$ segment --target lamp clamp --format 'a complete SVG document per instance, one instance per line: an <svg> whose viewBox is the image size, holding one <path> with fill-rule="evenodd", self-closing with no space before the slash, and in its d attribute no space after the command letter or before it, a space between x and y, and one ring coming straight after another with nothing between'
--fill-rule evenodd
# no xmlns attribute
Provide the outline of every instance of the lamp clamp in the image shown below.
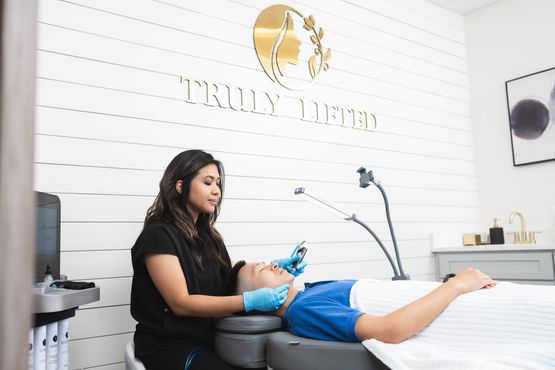
<svg viewBox="0 0 555 370"><path fill-rule="evenodd" d="M367 172L366 168L362 167L360 167L357 171L360 175L359 182L359 186L363 188L369 187L370 183L374 181L374 177L372 171Z"/></svg>

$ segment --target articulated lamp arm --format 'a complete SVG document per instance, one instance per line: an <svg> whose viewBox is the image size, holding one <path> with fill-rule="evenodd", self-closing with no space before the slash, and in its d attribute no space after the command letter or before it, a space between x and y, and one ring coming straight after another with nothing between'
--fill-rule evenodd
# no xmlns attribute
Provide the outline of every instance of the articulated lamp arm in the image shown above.
<svg viewBox="0 0 555 370"><path fill-rule="evenodd" d="M329 203L330 202L325 201L306 193L304 187L300 187L295 189L295 195L296 195L336 215L345 220L350 221L356 222L368 231L376 241L386 256L392 268L394 275L393 280L407 280L407 278L400 275L394 262L389 253L385 247L383 243L370 227L363 222L357 218L355 214L350 215L338 209L334 206Z"/></svg>
<svg viewBox="0 0 555 370"><path fill-rule="evenodd" d="M397 264L399 268L400 274L399 280L408 280L410 279L409 275L405 273L401 262L400 255L393 227L390 214L388 199L384 189L379 182L375 180L372 171L367 172L365 168L361 167L356 171L360 174L359 185L360 187L365 188L369 186L371 182L379 189L381 193L384 200L386 215L396 257Z"/></svg>

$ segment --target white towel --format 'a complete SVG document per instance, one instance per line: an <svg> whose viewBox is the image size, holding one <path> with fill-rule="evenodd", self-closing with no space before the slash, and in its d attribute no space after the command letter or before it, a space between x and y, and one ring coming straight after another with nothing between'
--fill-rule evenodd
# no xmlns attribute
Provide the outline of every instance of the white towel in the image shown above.
<svg viewBox="0 0 555 370"><path fill-rule="evenodd" d="M484 289L461 295L450 304L440 316L421 332L399 344L389 344L373 339L363 341L363 345L390 368L395 370L414 369L466 369L470 370L521 369L539 370L544 369L555 369L555 286L546 286L524 285L502 282L491 289ZM351 307L373 315L383 315L393 311L423 296L437 287L441 283L417 281L392 281L360 280L351 289Z"/></svg>

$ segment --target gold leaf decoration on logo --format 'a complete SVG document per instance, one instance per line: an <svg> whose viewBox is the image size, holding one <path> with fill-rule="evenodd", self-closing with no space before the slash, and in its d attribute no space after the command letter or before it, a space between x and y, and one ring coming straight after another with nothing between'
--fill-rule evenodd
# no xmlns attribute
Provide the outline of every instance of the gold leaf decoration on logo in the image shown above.
<svg viewBox="0 0 555 370"><path fill-rule="evenodd" d="M309 71L312 78L314 78L315 77L317 73L316 68L316 55L312 55L309 59L308 66L309 64Z"/></svg>
<svg viewBox="0 0 555 370"><path fill-rule="evenodd" d="M309 59L308 63L309 67L309 71L313 79L319 74L321 70L327 71L329 68L329 64L327 63L331 57L331 49L327 49L325 52L321 41L324 36L324 32L323 28L319 28L316 32L315 26L316 22L313 16L312 15L304 18L304 23L303 27L307 30L313 32L314 34L310 36L310 40L316 47L314 50L314 54ZM318 67L316 59L317 56L320 56L320 64Z"/></svg>
<svg viewBox="0 0 555 370"><path fill-rule="evenodd" d="M304 24L305 22L304 28L308 30L314 29L315 21L312 15L311 14L308 18L304 18Z"/></svg>
<svg viewBox="0 0 555 370"><path fill-rule="evenodd" d="M324 53L323 60L323 67L322 67L324 71L327 71L329 68L329 66L327 62L331 57L331 49L326 49L328 50Z"/></svg>

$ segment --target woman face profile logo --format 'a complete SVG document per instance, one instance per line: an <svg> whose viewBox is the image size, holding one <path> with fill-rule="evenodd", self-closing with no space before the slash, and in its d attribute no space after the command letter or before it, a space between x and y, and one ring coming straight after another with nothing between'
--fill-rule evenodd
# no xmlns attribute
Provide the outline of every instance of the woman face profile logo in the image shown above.
<svg viewBox="0 0 555 370"><path fill-rule="evenodd" d="M254 42L257 55L262 67L271 80L289 89L296 90L305 88L312 84L322 70L326 71L329 67L328 62L331 57L331 49L325 49L322 43L324 32L323 28L316 29L313 16L305 17L297 10L287 5L272 5L262 11L256 21L254 29ZM301 37L311 41L312 46L303 48Z"/></svg>

